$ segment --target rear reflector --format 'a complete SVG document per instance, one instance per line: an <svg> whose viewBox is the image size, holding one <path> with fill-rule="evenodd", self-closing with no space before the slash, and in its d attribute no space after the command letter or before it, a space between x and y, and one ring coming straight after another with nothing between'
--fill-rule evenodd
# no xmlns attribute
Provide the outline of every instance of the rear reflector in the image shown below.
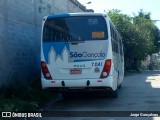
<svg viewBox="0 0 160 120"><path fill-rule="evenodd" d="M97 82L102 82L102 80L97 80Z"/></svg>
<svg viewBox="0 0 160 120"><path fill-rule="evenodd" d="M102 72L100 78L105 78L109 75L111 67L111 59L109 59L105 61L104 67Z"/></svg>
<svg viewBox="0 0 160 120"><path fill-rule="evenodd" d="M50 73L46 64L44 61L41 61L41 68L44 78L48 80L52 80L51 74Z"/></svg>

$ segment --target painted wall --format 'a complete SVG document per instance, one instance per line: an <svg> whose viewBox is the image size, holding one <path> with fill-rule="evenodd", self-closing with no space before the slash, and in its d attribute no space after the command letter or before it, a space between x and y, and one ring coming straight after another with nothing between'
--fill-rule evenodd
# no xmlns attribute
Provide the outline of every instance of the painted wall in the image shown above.
<svg viewBox="0 0 160 120"><path fill-rule="evenodd" d="M10 81L18 80L18 82L26 83L26 80L30 80L34 78L34 74L35 75L40 73L40 63L39 65L40 57L40 42L41 26L41 22L44 16L48 15L49 14L64 13L77 12L83 12L83 10L79 8L76 4L73 4L73 0L0 0L0 87L3 85L8 85Z"/></svg>

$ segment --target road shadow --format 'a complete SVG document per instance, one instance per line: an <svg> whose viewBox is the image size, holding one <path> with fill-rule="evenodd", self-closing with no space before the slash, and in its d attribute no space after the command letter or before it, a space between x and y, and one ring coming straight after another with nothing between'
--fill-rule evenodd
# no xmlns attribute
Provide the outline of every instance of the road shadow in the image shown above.
<svg viewBox="0 0 160 120"><path fill-rule="evenodd" d="M47 104L44 109L46 111L57 111L61 110L66 111L121 111L133 111L138 112L145 111L149 111L153 113L160 110L160 99L159 101L160 95L160 89L158 88L154 88L152 84L153 82L151 81L158 81L157 77L159 77L160 75L160 71L146 71L139 74L140 73L129 76L126 76L122 85L122 88L118 91L119 95L117 99L101 97L101 94L95 93L76 93L70 96L70 99L64 101L62 97L59 93L58 97ZM138 118L128 118L126 117L122 118L116 117L107 118L102 116L101 118L107 120L155 120L157 119L151 117L149 118L144 117ZM80 117L82 118L75 118L78 120L90 120L93 118L86 118ZM71 119L76 119L74 118L68 118ZM66 118L61 118L64 119L68 119ZM150 80L149 82L146 80ZM98 118L94 118L92 119L96 119Z"/></svg>

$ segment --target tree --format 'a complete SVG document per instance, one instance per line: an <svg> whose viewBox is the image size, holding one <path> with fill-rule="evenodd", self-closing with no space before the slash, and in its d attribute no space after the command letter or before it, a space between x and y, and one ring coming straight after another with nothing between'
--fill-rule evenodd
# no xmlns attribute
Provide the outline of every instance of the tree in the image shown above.
<svg viewBox="0 0 160 120"><path fill-rule="evenodd" d="M151 50L150 53L150 54L158 52L160 49L160 44L158 42L160 39L159 34L160 36L160 33L158 27L156 25L156 21L158 20L152 20L150 16L152 14L149 12L145 12L141 9L138 13L137 17L135 14L133 20L134 26L135 24L138 28L139 26L139 29L143 29L143 33L144 32L146 33L143 35L147 35L149 41L150 40L152 43L151 42L152 46L149 47L153 47L149 50Z"/></svg>
<svg viewBox="0 0 160 120"><path fill-rule="evenodd" d="M108 14L110 17L112 21L117 28L123 39L124 48L125 62L125 69L128 70L139 70L141 65L141 61L145 59L148 55L149 54L153 53L159 47L155 46L158 44L155 44L159 36L158 29L155 25L155 23L152 19L151 21L150 13L144 13L143 10L140 11L138 15L138 16L131 17L127 15L121 13L121 11L119 10L114 9L114 10L109 11Z"/></svg>

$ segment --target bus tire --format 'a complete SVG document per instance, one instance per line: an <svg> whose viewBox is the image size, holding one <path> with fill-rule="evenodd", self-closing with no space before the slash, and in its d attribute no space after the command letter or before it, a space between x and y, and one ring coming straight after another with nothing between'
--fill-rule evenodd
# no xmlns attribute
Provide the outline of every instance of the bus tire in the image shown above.
<svg viewBox="0 0 160 120"><path fill-rule="evenodd" d="M121 87L121 83L118 87L118 89L121 89L122 85Z"/></svg>
<svg viewBox="0 0 160 120"><path fill-rule="evenodd" d="M118 90L114 90L116 91L111 91L110 96L112 98L118 98Z"/></svg>

